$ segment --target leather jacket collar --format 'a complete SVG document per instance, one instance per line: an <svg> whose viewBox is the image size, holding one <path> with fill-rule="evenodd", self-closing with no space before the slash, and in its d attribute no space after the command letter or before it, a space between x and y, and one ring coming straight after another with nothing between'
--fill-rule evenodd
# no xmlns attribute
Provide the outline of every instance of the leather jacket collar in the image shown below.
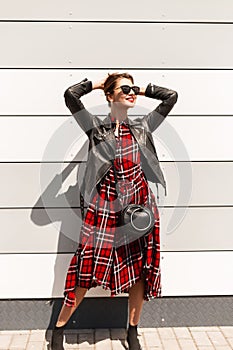
<svg viewBox="0 0 233 350"><path fill-rule="evenodd" d="M142 124L140 120L136 119L132 119L128 117L123 121L129 125L131 131L138 142L141 146L145 145L146 139L145 126L143 125ZM111 128L114 132L116 125L115 121L113 117L112 118L110 112L105 119L103 121L104 128L108 130L108 132Z"/></svg>

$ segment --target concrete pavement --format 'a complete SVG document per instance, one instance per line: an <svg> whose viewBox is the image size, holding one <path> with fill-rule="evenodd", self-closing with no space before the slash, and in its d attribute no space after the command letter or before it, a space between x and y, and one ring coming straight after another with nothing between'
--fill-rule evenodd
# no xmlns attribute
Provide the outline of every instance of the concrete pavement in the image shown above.
<svg viewBox="0 0 233 350"><path fill-rule="evenodd" d="M233 327L215 327L189 327L139 328L139 338L143 350L229 350L233 349ZM125 329L80 329L78 330L67 330L65 333L65 341L64 345L66 350L70 350L79 349L86 350L90 349L95 350L125 350ZM39 330L28 331L0 331L0 350L50 350L49 342L51 337L51 331Z"/></svg>

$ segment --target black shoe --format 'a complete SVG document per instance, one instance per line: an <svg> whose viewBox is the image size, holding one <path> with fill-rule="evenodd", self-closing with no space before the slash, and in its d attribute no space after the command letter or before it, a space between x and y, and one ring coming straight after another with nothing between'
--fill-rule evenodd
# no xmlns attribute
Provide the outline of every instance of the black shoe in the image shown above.
<svg viewBox="0 0 233 350"><path fill-rule="evenodd" d="M127 334L127 338L128 346L129 344L128 350L142 350L141 346L139 342L138 337L137 326L133 326L129 325L128 331Z"/></svg>
<svg viewBox="0 0 233 350"><path fill-rule="evenodd" d="M61 326L63 327L55 327L52 332L51 345L51 350L64 350L63 343L63 339L64 327L66 326Z"/></svg>

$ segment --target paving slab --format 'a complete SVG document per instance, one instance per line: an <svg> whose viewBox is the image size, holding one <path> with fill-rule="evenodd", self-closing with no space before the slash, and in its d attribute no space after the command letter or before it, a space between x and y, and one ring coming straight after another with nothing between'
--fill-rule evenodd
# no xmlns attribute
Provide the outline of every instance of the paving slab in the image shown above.
<svg viewBox="0 0 233 350"><path fill-rule="evenodd" d="M222 332L226 338L233 338L233 327L222 326L221 328L220 326L220 328Z"/></svg>
<svg viewBox="0 0 233 350"><path fill-rule="evenodd" d="M138 328L139 340L143 350L233 350L233 327L226 326L212 327L175 327L153 328ZM125 340L126 330L122 328L117 329L74 329L65 331L64 344L65 350L125 350L127 345ZM0 331L0 350L50 350L49 344L51 337L51 331L41 330L25 330L21 331Z"/></svg>

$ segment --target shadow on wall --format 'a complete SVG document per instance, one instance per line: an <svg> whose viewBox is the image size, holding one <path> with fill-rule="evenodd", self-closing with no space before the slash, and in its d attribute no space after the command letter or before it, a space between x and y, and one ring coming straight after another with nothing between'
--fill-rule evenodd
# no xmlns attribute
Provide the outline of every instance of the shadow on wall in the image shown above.
<svg viewBox="0 0 233 350"><path fill-rule="evenodd" d="M66 274L69 262L76 250L78 245L79 235L82 221L81 218L79 195L80 196L78 177L80 176L78 167L80 166L80 162L75 159L82 159L80 156L86 148L86 142L70 164L68 164L60 174L56 174L53 179L46 188L38 199L33 208L31 214L31 219L35 225L44 226L56 222L61 223L59 232L57 248L57 254L54 267L54 278L52 291L52 295L55 296L59 295L61 290L61 279L65 279ZM51 300L52 310L48 329L52 328L58 316L62 303L62 299L54 299L56 300ZM58 194L62 185L71 173L76 170L77 172L77 180L75 186L70 186L66 192ZM72 318L68 324L72 325Z"/></svg>
<svg viewBox="0 0 233 350"><path fill-rule="evenodd" d="M80 163L77 159L84 159L83 153L87 148L88 139L71 162L64 168L60 174L56 174L47 186L33 207L31 214L31 219L33 223L39 226L47 225L58 221L60 224L56 258L54 266L54 278L52 292L53 297L61 294L61 280L65 279L69 263L78 246L80 230L82 222L81 218L80 201L80 193L79 189L80 185L80 180L84 177L85 166L84 162ZM76 312L72 316L67 325L66 329L83 328L96 328L97 326L101 328L125 328L127 323L128 311L128 298L114 298L114 304L112 298L99 298L89 298L83 301ZM50 349L51 331L55 324L61 308L63 300L62 298L56 298L50 300L51 313L49 317L46 335L46 339L48 342L48 349ZM92 336L87 334L86 340L82 340L78 334L66 335L66 342L69 344L77 344L86 341L91 345L95 341L89 338ZM64 182L73 171L76 171L76 181L75 185L69 187L66 192L58 194ZM112 334L113 339L121 339L123 338L117 335L116 337ZM125 342L122 340L123 347Z"/></svg>

